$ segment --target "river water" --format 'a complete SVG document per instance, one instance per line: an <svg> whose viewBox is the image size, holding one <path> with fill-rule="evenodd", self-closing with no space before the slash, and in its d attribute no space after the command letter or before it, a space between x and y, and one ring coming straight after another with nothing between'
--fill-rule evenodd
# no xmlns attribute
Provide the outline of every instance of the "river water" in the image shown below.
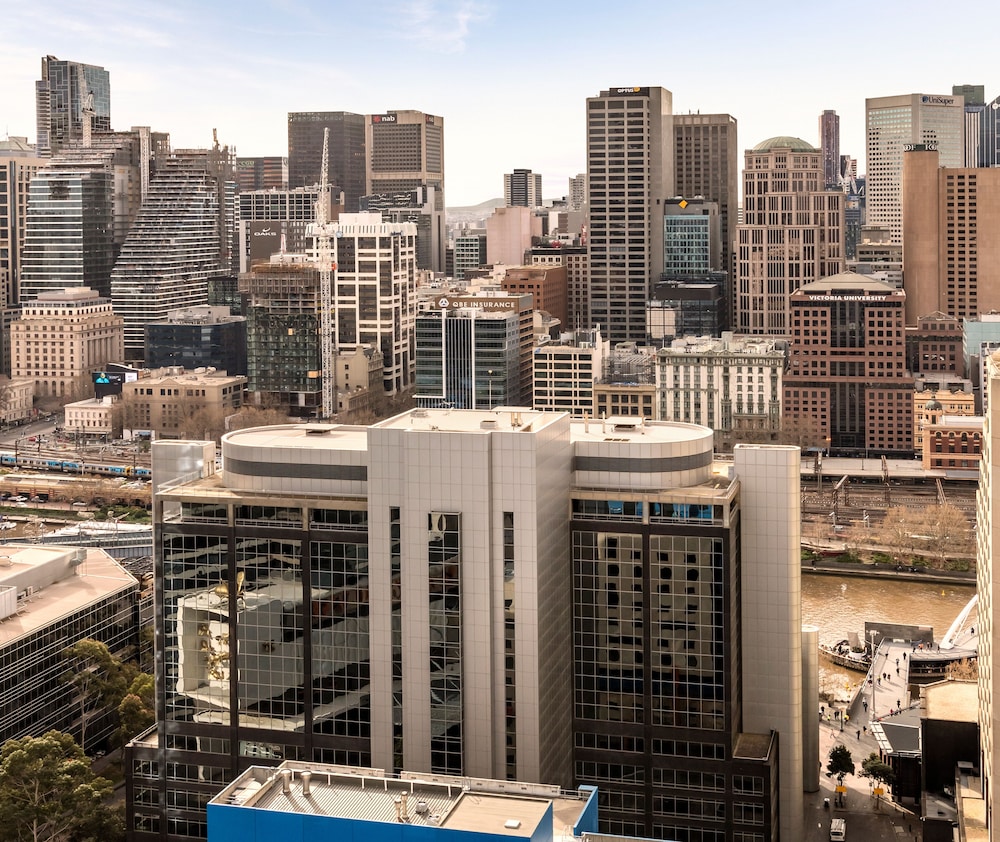
<svg viewBox="0 0 1000 842"><path fill-rule="evenodd" d="M818 626L820 643L834 643L845 638L853 631L863 638L865 621L874 621L932 626L936 640L943 636L955 618L975 593L975 587L910 581L804 574L802 578L802 624ZM819 660L820 695L830 700L846 701L864 674L837 667L821 656Z"/></svg>

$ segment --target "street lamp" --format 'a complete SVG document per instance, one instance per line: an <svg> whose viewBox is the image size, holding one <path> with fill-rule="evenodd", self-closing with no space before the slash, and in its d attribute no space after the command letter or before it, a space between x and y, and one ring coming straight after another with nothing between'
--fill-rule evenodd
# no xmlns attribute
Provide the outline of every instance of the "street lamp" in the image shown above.
<svg viewBox="0 0 1000 842"><path fill-rule="evenodd" d="M875 642L876 630L872 628L869 632L871 639L871 645L872 649L870 673L870 678L872 690L872 697L871 714L869 717L869 722L876 717L876 688L875 671L876 653Z"/></svg>

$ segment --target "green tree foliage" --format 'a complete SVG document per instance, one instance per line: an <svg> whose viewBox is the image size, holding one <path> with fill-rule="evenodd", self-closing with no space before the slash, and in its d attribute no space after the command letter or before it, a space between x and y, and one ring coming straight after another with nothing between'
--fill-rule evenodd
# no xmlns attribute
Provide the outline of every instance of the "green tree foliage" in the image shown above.
<svg viewBox="0 0 1000 842"><path fill-rule="evenodd" d="M871 780L874 787L880 784L891 784L894 779L894 771L890 766L882 761L876 752L872 752L869 756L862 761L862 767L861 776ZM881 794L877 798L876 807L881 802Z"/></svg>
<svg viewBox="0 0 1000 842"><path fill-rule="evenodd" d="M134 737L155 723L154 680L152 675L141 673L135 677L118 706L119 727L118 736L122 749Z"/></svg>
<svg viewBox="0 0 1000 842"><path fill-rule="evenodd" d="M7 741L0 750L0 825L3 839L12 842L111 842L124 839L124 824L119 810L105 805L113 790L111 782L94 774L84 752L70 735L56 731L51 731L41 737L29 737Z"/></svg>
<svg viewBox="0 0 1000 842"><path fill-rule="evenodd" d="M855 765L850 751L845 745L841 744L833 747L829 753L827 767L827 771L828 775L835 775L838 781L838 785L842 785L846 775L855 773Z"/></svg>
<svg viewBox="0 0 1000 842"><path fill-rule="evenodd" d="M64 650L64 656L68 663L68 670L64 675L64 681L76 689L80 707L81 732L80 743L86 748L86 733L88 717L96 711L116 710L138 674L138 667L133 663L123 660L109 651L106 645L90 638L81 640Z"/></svg>

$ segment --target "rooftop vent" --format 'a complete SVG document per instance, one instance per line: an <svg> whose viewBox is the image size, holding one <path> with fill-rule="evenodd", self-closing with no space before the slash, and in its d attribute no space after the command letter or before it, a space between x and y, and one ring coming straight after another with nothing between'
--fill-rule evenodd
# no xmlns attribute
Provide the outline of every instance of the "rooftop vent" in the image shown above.
<svg viewBox="0 0 1000 842"><path fill-rule="evenodd" d="M504 822L504 828L510 830L514 830L519 829L521 825L521 821L517 819L509 819Z"/></svg>
<svg viewBox="0 0 1000 842"><path fill-rule="evenodd" d="M302 793L303 797L309 797L311 793L311 777L312 773L309 771L302 771L300 774Z"/></svg>

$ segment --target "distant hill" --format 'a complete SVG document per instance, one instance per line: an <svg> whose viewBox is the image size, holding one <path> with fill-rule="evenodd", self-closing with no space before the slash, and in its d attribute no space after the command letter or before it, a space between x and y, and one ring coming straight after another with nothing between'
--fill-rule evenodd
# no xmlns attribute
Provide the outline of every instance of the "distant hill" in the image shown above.
<svg viewBox="0 0 1000 842"><path fill-rule="evenodd" d="M446 219L448 224L474 223L482 220L491 215L495 208L504 206L505 202L502 197L487 200L473 206L450 207L446 209Z"/></svg>

